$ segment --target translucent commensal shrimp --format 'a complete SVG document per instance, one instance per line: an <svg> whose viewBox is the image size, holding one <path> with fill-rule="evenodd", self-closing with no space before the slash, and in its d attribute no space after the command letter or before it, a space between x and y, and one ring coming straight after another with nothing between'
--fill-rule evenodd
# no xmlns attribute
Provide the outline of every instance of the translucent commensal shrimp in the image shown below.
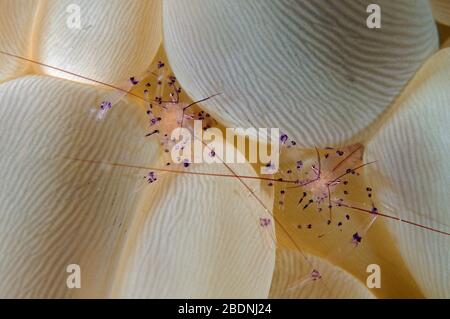
<svg viewBox="0 0 450 319"><path fill-rule="evenodd" d="M210 115L197 107L197 104L218 95L216 94L191 103L186 102L188 99L183 96L182 89L178 84L175 76L169 72L168 68L164 62L158 61L154 67L142 76L134 76L130 77L126 84L124 89L120 91L114 91L103 97L97 110L96 120L102 120L106 115L122 97L128 93L143 100L146 106L145 112L148 119L148 130L147 137L159 136L161 146L163 146L165 153L169 153L171 148L175 145L176 141L171 138L171 133L177 128L185 128L192 131L192 126L193 120L201 120L204 131L217 123ZM187 167L191 164L187 161L183 161L183 166ZM171 165L171 161L167 160L167 166Z"/></svg>
<svg viewBox="0 0 450 319"><path fill-rule="evenodd" d="M360 172L368 165L374 163L362 163L363 145L358 144L339 149L327 148L322 150L316 149L305 152L303 157L291 157L292 164L285 170L281 172L279 195L280 199L278 203L281 209L286 205L286 197L289 195L290 207L296 207L295 211L302 214L296 220L296 229L301 230L314 230L318 232L317 236L322 239L334 226L340 231L345 224L351 220L354 213L347 206L354 205L357 200L360 207L368 208L376 214L377 210L372 200L372 186L364 185L364 180L359 178ZM360 243L362 239L360 234L364 231L360 229L353 232L349 240L355 242ZM360 193L363 188L366 193L363 200ZM315 218L307 218L310 214L315 214Z"/></svg>

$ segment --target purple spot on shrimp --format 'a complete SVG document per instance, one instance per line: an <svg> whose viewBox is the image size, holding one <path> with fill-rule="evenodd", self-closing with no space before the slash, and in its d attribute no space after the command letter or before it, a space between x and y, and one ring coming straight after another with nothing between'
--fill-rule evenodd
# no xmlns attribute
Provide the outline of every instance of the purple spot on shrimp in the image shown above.
<svg viewBox="0 0 450 319"><path fill-rule="evenodd" d="M352 235L352 242L356 244L360 243L362 239L362 238L358 233L357 231L356 233Z"/></svg>
<svg viewBox="0 0 450 319"><path fill-rule="evenodd" d="M102 101L100 105L100 108L103 110L108 110L112 108L112 103L108 101Z"/></svg>
<svg viewBox="0 0 450 319"><path fill-rule="evenodd" d="M156 173L152 171L153 172L149 172L145 177L146 179L149 184L155 182L157 179Z"/></svg>
<svg viewBox="0 0 450 319"><path fill-rule="evenodd" d="M260 224L262 227L266 227L270 225L271 223L271 219L267 218L260 218Z"/></svg>
<svg viewBox="0 0 450 319"><path fill-rule="evenodd" d="M321 275L319 271L315 269L311 272L311 277L313 281L315 281L319 279L321 279Z"/></svg>
<svg viewBox="0 0 450 319"><path fill-rule="evenodd" d="M130 82L134 85L136 85L140 82L138 81L137 81L135 77L130 77Z"/></svg>

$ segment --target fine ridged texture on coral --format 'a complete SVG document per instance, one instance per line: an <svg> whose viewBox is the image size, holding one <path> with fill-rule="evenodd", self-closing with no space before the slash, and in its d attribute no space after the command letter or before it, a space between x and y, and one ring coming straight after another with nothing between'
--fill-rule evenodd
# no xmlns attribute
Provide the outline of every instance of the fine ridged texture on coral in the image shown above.
<svg viewBox="0 0 450 319"><path fill-rule="evenodd" d="M196 99L218 92L224 93L221 97L204 103L206 109L229 127L279 127L305 147L322 147L345 142L359 133L375 120L392 102L413 74L438 46L437 34L430 8L425 1L378 1L383 10L382 28L377 30L365 28L364 23L367 17L366 8L370 1L350 1L336 2L324 0L318 1L254 1L198 0L189 2L168 0L164 2L164 42L170 62L182 86Z"/></svg>

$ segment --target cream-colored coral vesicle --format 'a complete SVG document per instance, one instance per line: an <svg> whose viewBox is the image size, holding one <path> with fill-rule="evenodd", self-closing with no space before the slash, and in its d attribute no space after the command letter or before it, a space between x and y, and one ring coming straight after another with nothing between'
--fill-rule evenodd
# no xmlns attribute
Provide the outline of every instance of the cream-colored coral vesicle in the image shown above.
<svg viewBox="0 0 450 319"><path fill-rule="evenodd" d="M414 77L393 107L390 115L377 134L369 141L366 151L366 161L377 159L377 174L371 177L371 181L377 181L377 195L380 200L380 210L410 221L450 233L450 198L447 193L450 188L449 176L450 172L450 131L449 127L450 119L450 49L444 49L435 54ZM450 298L450 236L419 228L393 220L390 225L404 259L414 277L427 297Z"/></svg>
<svg viewBox="0 0 450 319"><path fill-rule="evenodd" d="M0 0L0 51L6 52L28 58L30 57L30 45L32 37L32 32L34 20L38 9L38 1L22 0ZM5 81L24 72L28 65L26 62L0 53L0 82Z"/></svg>
<svg viewBox="0 0 450 319"><path fill-rule="evenodd" d="M450 1L448 0L429 0L430 2L434 17L439 22L446 25L450 25Z"/></svg>
<svg viewBox="0 0 450 319"><path fill-rule="evenodd" d="M312 298L374 298L374 296L365 284L359 281L353 276L337 266L332 264L321 258L313 255L303 255L298 251L286 249L277 250L276 268L270 293L270 298L295 298L299 299ZM311 269L320 270L318 273L319 278L315 280L310 276ZM309 259L309 263L305 263L305 256Z"/></svg>
<svg viewBox="0 0 450 319"><path fill-rule="evenodd" d="M438 46L437 32L430 8L426 1L376 1L382 7L381 29L370 29L366 27L367 7L372 1L308 1L285 0L281 1L263 0L259 1L195 0L190 1L168 0L163 3L164 42L172 68L181 84L195 100L222 91L222 96L204 102L205 108L226 125L233 127L278 127L297 140L299 146L326 146L347 141L363 130L371 123L388 107L422 63Z"/></svg>
<svg viewBox="0 0 450 319"><path fill-rule="evenodd" d="M38 21L36 27L33 51L33 57L41 62L93 79L115 85L123 86L131 76L139 76L147 70L160 45L162 36L161 7L161 0L150 0L146 1L136 0L127 1L117 0L98 0L94 1L86 0L42 0ZM90 82L69 74L45 67L37 66L35 70L46 74L83 82ZM80 24L78 29L75 16L79 12L80 18Z"/></svg>
<svg viewBox="0 0 450 319"><path fill-rule="evenodd" d="M97 122L94 110L106 90L64 80L43 76L28 76L0 84L0 159L0 297L107 297L115 276L115 269L128 228L139 200L145 190L140 185L145 172L124 168L114 168L106 164L97 164L77 161L72 158L142 165L149 165L156 156L158 144L145 138L147 125L144 113L140 107L126 98L114 106L103 120ZM81 268L81 289L69 289L66 285L66 267L70 264L78 264Z"/></svg>
<svg viewBox="0 0 450 319"><path fill-rule="evenodd" d="M276 243L274 231L275 224L270 212L264 206L270 210L273 204L273 191L265 191L261 189L263 181L245 179L246 184L258 197L258 201L236 177L229 177L181 174L178 175L162 175L159 181L154 185L150 196L143 199L141 207L141 218L135 218L136 227L130 230L137 235L126 244L122 258L122 265L118 271L118 281L113 290L113 297L140 298L267 298L271 284L275 261L275 249ZM187 170L194 172L233 175L224 165L219 164L195 164ZM252 167L248 164L228 164L236 174L256 176ZM271 219L267 226L261 226L261 218Z"/></svg>

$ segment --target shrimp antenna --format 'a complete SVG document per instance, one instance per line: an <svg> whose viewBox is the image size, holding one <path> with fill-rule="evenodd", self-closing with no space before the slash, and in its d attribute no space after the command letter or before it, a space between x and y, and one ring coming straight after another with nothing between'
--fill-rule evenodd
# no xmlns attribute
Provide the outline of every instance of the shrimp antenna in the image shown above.
<svg viewBox="0 0 450 319"><path fill-rule="evenodd" d="M214 97L223 94L221 93L217 93L215 94L214 94L210 96L200 100L194 102L183 108L183 112L184 111L189 108L197 104L205 101L210 99Z"/></svg>
<svg viewBox="0 0 450 319"><path fill-rule="evenodd" d="M184 107L182 111L183 111L182 116L181 123L180 127L183 128L183 127L185 112L187 109L197 104L210 99L214 97L223 94L221 93L217 93L203 99L196 101L190 104L185 107Z"/></svg>

